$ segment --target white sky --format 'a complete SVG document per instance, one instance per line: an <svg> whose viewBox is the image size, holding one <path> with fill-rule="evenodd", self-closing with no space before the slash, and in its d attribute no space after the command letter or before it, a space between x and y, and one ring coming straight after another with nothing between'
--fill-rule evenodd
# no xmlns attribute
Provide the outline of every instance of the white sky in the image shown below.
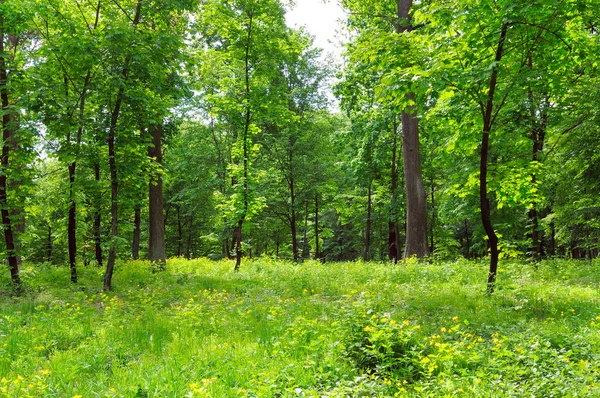
<svg viewBox="0 0 600 398"><path fill-rule="evenodd" d="M315 37L315 46L324 49L326 53L334 53L335 59L339 60L341 50L336 37L336 33L339 29L338 19L345 19L345 15L341 7L337 4L337 0L296 0L296 6L286 14L286 21L289 26L294 27L305 26L310 34Z"/></svg>
<svg viewBox="0 0 600 398"><path fill-rule="evenodd" d="M305 26L308 31L314 38L314 45L324 50L323 56L332 55L335 64L341 63L341 47L339 43L340 40L337 33L340 29L339 19L345 20L346 16L341 7L337 4L339 0L295 0L297 5L286 14L286 21L289 27L296 27ZM328 97L329 107L334 112L339 111L338 103L331 91L331 85L334 81L329 81L326 85L325 92Z"/></svg>

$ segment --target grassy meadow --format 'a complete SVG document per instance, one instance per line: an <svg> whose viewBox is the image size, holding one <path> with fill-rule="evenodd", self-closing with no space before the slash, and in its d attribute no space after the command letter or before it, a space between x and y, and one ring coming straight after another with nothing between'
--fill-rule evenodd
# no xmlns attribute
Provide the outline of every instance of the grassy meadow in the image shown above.
<svg viewBox="0 0 600 398"><path fill-rule="evenodd" d="M149 263L138 261L117 264L112 293L101 292L102 268L80 268L80 285L70 285L68 268L45 265L23 267L22 275L27 291L18 297L11 293L7 271L0 278L0 396L23 397L388 397L531 397L600 396L600 262L548 260L536 266L522 262L501 262L497 293L492 296L485 295L486 266L485 262L403 263L396 265L358 262L321 264L311 261L298 265L266 259L247 260L236 274L230 261L171 259L165 272L153 273Z"/></svg>

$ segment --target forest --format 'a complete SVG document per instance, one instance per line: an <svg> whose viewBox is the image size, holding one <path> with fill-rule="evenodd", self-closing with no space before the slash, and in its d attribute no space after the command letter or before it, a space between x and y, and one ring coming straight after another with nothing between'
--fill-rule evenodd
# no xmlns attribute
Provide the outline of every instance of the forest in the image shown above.
<svg viewBox="0 0 600 398"><path fill-rule="evenodd" d="M0 396L97 396L504 396L595 396L599 391L600 307L598 260L600 241L600 0L345 0L333 1L347 16L339 22L340 59L318 47L306 27L290 27L285 18L296 2L285 0L0 0L0 93L2 116L0 171L1 254L7 267L0 275ZM175 363L160 362L166 352Z"/></svg>

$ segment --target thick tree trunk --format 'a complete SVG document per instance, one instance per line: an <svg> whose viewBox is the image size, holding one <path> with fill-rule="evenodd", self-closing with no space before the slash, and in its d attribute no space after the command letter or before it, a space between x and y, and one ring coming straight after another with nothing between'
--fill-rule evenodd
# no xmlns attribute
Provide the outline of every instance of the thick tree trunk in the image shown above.
<svg viewBox="0 0 600 398"><path fill-rule="evenodd" d="M503 48L506 37L508 27L505 23L502 27L495 58L495 66L492 70L489 86L488 97L485 107L482 106L483 125L480 160L480 188L479 192L480 200L480 210L482 222L485 231L488 238L488 243L490 250L490 265L487 285L487 289L490 294L494 292L496 279L499 253L498 246L498 239L491 221L491 210L490 201L487 194L487 177L490 135L493 123L493 106L494 96L497 84L498 66L503 54Z"/></svg>
<svg viewBox="0 0 600 398"><path fill-rule="evenodd" d="M413 256L420 258L428 256L429 252L427 237L427 201L423 181L420 153L418 123L415 106L409 106L401 114L404 169L407 208L406 213L406 237L404 257L409 258ZM397 14L399 21L397 25L397 33L401 33L412 29L409 13L412 5L412 0L398 0ZM405 96L410 101L415 99L414 93L410 93Z"/></svg>
<svg viewBox="0 0 600 398"><path fill-rule="evenodd" d="M418 130L418 122L415 115L405 110L402 114L403 145L404 165L404 172L406 191L406 236L404 257L408 258L415 256L420 259L429 255L429 251L427 239L427 201L423 181L421 165ZM407 97L411 99L415 96L410 94Z"/></svg>
<svg viewBox="0 0 600 398"><path fill-rule="evenodd" d="M4 233L7 256L12 281L15 286L20 287L21 283L19 272L18 256L15 249L15 241L12 223L9 215L7 193L8 184L7 175L11 142L15 134L15 121L11 114L7 85L8 76L5 55L4 42L5 38L4 23L4 16L0 14L0 93L2 109L2 136L3 140L0 164L2 168L0 175L0 211Z"/></svg>
<svg viewBox="0 0 600 398"><path fill-rule="evenodd" d="M139 260L140 237L141 217L141 209L139 204L134 207L134 226L132 242L132 260Z"/></svg>
<svg viewBox="0 0 600 398"><path fill-rule="evenodd" d="M112 279L116 257L116 246L118 234L118 184L116 163L115 140L117 125L124 96L125 84L128 79L131 55L127 55L124 64L122 72L122 84L118 91L113 110L112 110L108 136L109 165L111 184L111 240L107 265L104 281L104 291L112 290ZM142 4L142 0L138 0L133 23L134 30L139 25Z"/></svg>
<svg viewBox="0 0 600 398"><path fill-rule="evenodd" d="M148 260L157 264L160 268L164 268L166 261L166 251L164 231L165 231L163 188L162 173L157 173L151 177L149 185L149 235ZM148 147L148 157L152 159L160 167L162 167L162 133L163 127L161 123L150 127L149 131L152 138L152 145Z"/></svg>
<svg viewBox="0 0 600 398"><path fill-rule="evenodd" d="M367 214L365 235L364 248L363 259L365 262L369 261L371 235L372 223L372 184L370 181L368 186L367 209Z"/></svg>

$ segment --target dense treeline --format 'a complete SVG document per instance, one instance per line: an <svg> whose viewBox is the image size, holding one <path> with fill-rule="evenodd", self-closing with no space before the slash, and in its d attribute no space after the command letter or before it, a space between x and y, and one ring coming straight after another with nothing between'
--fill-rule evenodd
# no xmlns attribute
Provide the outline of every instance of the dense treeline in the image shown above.
<svg viewBox="0 0 600 398"><path fill-rule="evenodd" d="M160 269L168 256L231 258L239 269L243 257L264 255L300 259L397 261L404 256L491 257L489 286L492 290L499 256L527 256L534 260L547 256L596 257L600 246L600 180L598 127L600 123L599 17L597 0L539 0L518 4L508 1L341 1L347 14L344 65L334 66L321 55L306 32L286 26L284 5L280 0L58 1L0 1L0 84L3 133L0 182L0 202L4 238L2 246L14 283L18 284L20 260L70 265L72 282L77 282L77 266L94 264L105 267L104 289L110 289L116 259L148 257ZM333 81L341 112L332 111L326 93Z"/></svg>

